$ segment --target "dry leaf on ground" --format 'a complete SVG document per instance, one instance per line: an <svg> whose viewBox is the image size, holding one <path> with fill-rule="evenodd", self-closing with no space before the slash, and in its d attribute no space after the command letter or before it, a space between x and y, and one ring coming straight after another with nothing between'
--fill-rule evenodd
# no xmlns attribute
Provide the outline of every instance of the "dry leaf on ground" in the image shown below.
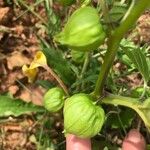
<svg viewBox="0 0 150 150"><path fill-rule="evenodd" d="M0 23L4 18L5 16L6 18L8 11L9 13L10 8L8 7L3 7L5 8L0 8Z"/></svg>
<svg viewBox="0 0 150 150"><path fill-rule="evenodd" d="M7 57L7 63L8 69L12 70L16 67L21 67L25 64L29 64L30 62L30 60L22 54L19 52L14 52L10 55L12 56Z"/></svg>

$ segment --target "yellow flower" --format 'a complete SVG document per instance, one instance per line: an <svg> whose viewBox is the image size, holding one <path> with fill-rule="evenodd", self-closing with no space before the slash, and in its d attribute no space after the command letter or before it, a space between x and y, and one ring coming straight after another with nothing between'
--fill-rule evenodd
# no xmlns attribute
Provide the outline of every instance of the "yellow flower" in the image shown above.
<svg viewBox="0 0 150 150"><path fill-rule="evenodd" d="M47 65L47 61L45 55L40 51L38 51L35 56L29 67L27 65L23 65L22 70L24 75L28 77L28 82L31 83L34 81L36 76L38 72L38 67L42 67L46 65Z"/></svg>
<svg viewBox="0 0 150 150"><path fill-rule="evenodd" d="M31 68L26 65L23 65L22 70L24 75L28 77L28 81L29 83L33 83L33 81L34 81L38 71L38 68Z"/></svg>
<svg viewBox="0 0 150 150"><path fill-rule="evenodd" d="M32 68L42 67L46 65L47 65L47 61L45 55L40 51L38 51L35 56L33 61L31 63L30 68L31 68L34 69Z"/></svg>

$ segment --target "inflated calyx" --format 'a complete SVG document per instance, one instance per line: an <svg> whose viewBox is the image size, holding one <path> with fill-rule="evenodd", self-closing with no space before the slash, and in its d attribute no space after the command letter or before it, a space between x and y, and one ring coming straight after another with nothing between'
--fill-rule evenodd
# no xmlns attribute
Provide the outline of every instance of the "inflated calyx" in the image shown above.
<svg viewBox="0 0 150 150"><path fill-rule="evenodd" d="M105 115L104 111L101 106L96 106L94 102L90 96L86 94L82 93L78 94L76 94L69 98L65 101L64 110L64 130L66 134L70 133L82 138L90 138L94 136L99 133L101 129L105 119Z"/></svg>
<svg viewBox="0 0 150 150"><path fill-rule="evenodd" d="M70 48L74 50L83 51L95 50L96 49L104 42L105 37L105 33L102 26L100 22L99 15L96 9L92 7L88 6L85 7L81 8L80 8L73 13L66 24L62 32L55 36L55 40L64 45L66 45Z"/></svg>
<svg viewBox="0 0 150 150"><path fill-rule="evenodd" d="M48 111L52 112L56 112L58 111L63 107L64 103L64 95L65 97L64 92L61 88L57 87L54 87L56 88L52 88L48 90L44 96L44 106Z"/></svg>

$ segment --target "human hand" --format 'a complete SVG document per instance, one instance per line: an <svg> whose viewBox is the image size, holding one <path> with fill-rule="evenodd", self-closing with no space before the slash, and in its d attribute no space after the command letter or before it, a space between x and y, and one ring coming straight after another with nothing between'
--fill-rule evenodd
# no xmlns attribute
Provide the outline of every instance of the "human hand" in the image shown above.
<svg viewBox="0 0 150 150"><path fill-rule="evenodd" d="M138 130L134 129L132 129L132 131L131 129L125 138L122 145L122 150L146 150L146 143L144 138Z"/></svg>
<svg viewBox="0 0 150 150"><path fill-rule="evenodd" d="M89 139L83 139L78 137L74 135L68 134L66 138L66 150L91 150L91 140Z"/></svg>
<svg viewBox="0 0 150 150"><path fill-rule="evenodd" d="M122 146L122 150L145 150L146 148L146 143L144 138L140 133L138 130L134 129L132 129L127 135L124 140ZM91 140L89 139L84 139L77 137L74 135L68 134L66 138L66 150L92 150L91 147Z"/></svg>

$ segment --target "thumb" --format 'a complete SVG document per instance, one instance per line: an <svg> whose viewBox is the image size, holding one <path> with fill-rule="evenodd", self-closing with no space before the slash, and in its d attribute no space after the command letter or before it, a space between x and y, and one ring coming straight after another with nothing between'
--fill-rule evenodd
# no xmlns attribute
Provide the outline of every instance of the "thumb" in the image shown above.
<svg viewBox="0 0 150 150"><path fill-rule="evenodd" d="M66 150L91 150L91 140L89 139L83 139L71 134L68 134L66 137Z"/></svg>
<svg viewBox="0 0 150 150"><path fill-rule="evenodd" d="M125 138L123 142L122 149L123 150L146 150L146 143L144 138L138 130L134 129L130 130L130 131Z"/></svg>

